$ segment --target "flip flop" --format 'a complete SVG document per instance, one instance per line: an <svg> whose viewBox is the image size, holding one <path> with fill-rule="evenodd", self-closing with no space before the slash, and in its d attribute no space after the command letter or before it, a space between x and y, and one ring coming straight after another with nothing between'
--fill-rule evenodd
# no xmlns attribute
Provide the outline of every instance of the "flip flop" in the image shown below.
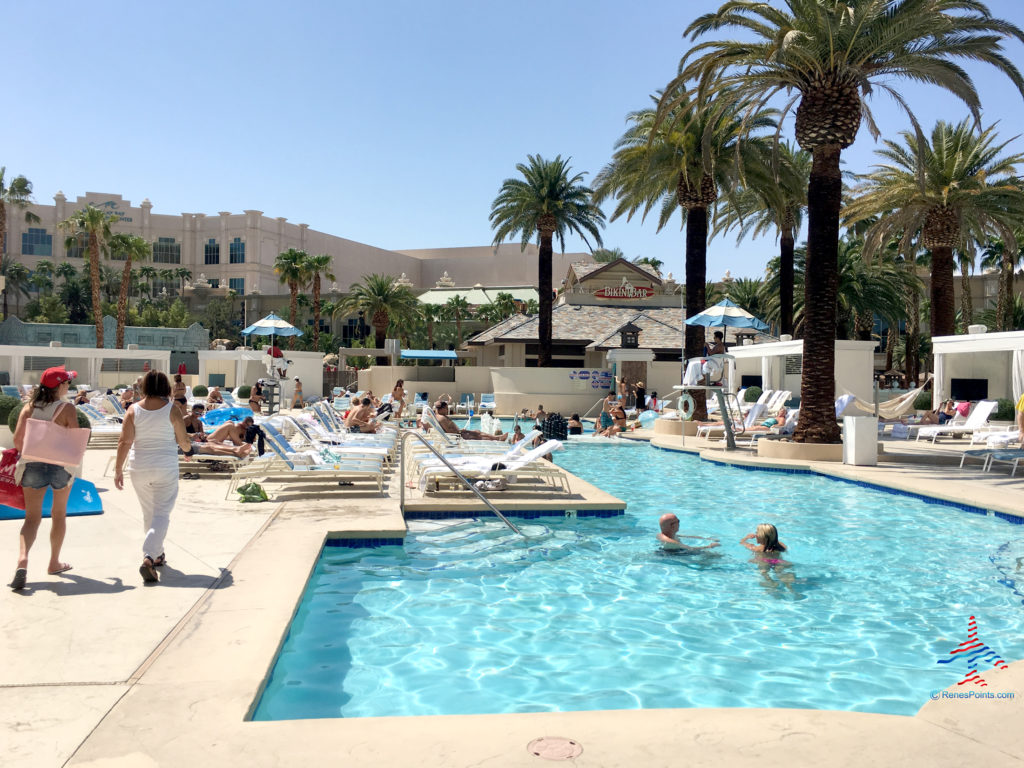
<svg viewBox="0 0 1024 768"><path fill-rule="evenodd" d="M14 578L10 585L13 590L21 590L26 586L27 574L27 568L17 568Z"/></svg>
<svg viewBox="0 0 1024 768"><path fill-rule="evenodd" d="M153 562L154 567L161 567L166 565L166 559L165 554L162 554L156 558Z"/></svg>
<svg viewBox="0 0 1024 768"><path fill-rule="evenodd" d="M147 558L140 567L139 570L144 582L149 583L155 583L159 581L159 576L154 566L153 561L149 558Z"/></svg>
<svg viewBox="0 0 1024 768"><path fill-rule="evenodd" d="M48 572L49 575L57 575L71 570L73 566L63 562L57 570L49 571Z"/></svg>

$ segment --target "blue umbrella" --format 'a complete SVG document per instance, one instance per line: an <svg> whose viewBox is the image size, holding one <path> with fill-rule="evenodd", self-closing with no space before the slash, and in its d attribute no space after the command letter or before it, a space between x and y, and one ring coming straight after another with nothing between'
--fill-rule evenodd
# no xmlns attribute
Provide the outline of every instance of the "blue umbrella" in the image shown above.
<svg viewBox="0 0 1024 768"><path fill-rule="evenodd" d="M253 335L270 336L270 350L274 349L274 336L302 336L303 332L272 312L265 317L249 326L241 331L242 335L247 336Z"/></svg>
<svg viewBox="0 0 1024 768"><path fill-rule="evenodd" d="M723 299L719 303L684 321L687 325L709 327L726 326L736 328L749 328L760 331L768 331L768 325L728 299Z"/></svg>

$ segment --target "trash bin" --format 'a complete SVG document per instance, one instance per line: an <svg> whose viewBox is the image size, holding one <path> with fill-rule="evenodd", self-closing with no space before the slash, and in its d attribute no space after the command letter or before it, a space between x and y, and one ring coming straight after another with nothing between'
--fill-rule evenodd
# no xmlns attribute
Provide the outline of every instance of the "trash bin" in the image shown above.
<svg viewBox="0 0 1024 768"><path fill-rule="evenodd" d="M876 417L843 417L843 463L858 466L877 466L878 454L878 438L877 427L878 421Z"/></svg>

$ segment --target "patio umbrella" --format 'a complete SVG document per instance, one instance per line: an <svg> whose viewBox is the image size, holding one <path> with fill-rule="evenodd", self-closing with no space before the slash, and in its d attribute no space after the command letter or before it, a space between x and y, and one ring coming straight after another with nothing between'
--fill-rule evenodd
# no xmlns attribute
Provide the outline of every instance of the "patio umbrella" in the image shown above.
<svg viewBox="0 0 1024 768"><path fill-rule="evenodd" d="M686 325L697 325L707 327L718 327L749 328L760 331L767 331L769 326L765 323L728 299L724 300L685 320Z"/></svg>
<svg viewBox="0 0 1024 768"><path fill-rule="evenodd" d="M249 326L241 331L242 335L247 336L254 335L271 337L270 348L274 347L273 336L300 336L304 335L302 331L292 325L274 313L270 314Z"/></svg>

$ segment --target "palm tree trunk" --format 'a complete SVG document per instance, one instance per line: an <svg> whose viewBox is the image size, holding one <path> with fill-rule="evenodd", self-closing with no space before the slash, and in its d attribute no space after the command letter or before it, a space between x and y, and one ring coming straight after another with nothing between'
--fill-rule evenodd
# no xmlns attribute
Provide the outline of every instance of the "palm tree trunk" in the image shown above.
<svg viewBox="0 0 1024 768"><path fill-rule="evenodd" d="M319 343L320 331L321 302L320 299L320 275L318 273L314 275L313 284L313 310L314 314L313 337L313 347L314 351L320 351Z"/></svg>
<svg viewBox="0 0 1024 768"><path fill-rule="evenodd" d="M90 279L94 319L96 330L96 348L104 348L104 336L102 306L100 291L100 274L99 243L96 235L92 232L89 236Z"/></svg>
<svg viewBox="0 0 1024 768"><path fill-rule="evenodd" d="M793 320L794 266L794 259L795 239L791 228L787 228L782 231L780 239L780 265L779 280L780 302L780 333L793 335L794 331Z"/></svg>
<svg viewBox="0 0 1024 768"><path fill-rule="evenodd" d="M0 198L0 248L1 250L6 234L6 206ZM3 292L3 302L2 311L4 320L8 319L8 291L5 286Z"/></svg>
<svg viewBox="0 0 1024 768"><path fill-rule="evenodd" d="M964 262L961 266L961 310L963 329L965 332L967 327L973 323L973 302L971 294L971 289L969 267Z"/></svg>
<svg viewBox="0 0 1024 768"><path fill-rule="evenodd" d="M931 250L932 257L930 295L931 305L931 316L930 329L932 337L955 335L955 307L953 295L953 278L954 260L952 247L938 246Z"/></svg>
<svg viewBox="0 0 1024 768"><path fill-rule="evenodd" d="M1014 266L1009 248L1004 248L1001 259L999 288L997 302L997 330L1002 331L1012 330L1011 311L1014 274Z"/></svg>
<svg viewBox="0 0 1024 768"><path fill-rule="evenodd" d="M552 346L552 284L553 230L540 228L540 244L538 256L538 289L539 299L538 330L539 334L538 347L537 367L547 367L551 366Z"/></svg>
<svg viewBox="0 0 1024 768"><path fill-rule="evenodd" d="M800 416L793 436L796 442L819 443L835 443L840 441L840 432L835 416L835 345L837 305L839 222L842 191L840 164L841 147L836 144L815 146L808 190L808 242L805 281L803 360Z"/></svg>
<svg viewBox="0 0 1024 768"><path fill-rule="evenodd" d="M297 306L298 284L294 282L289 283L290 292L289 323L294 326L296 321L297 311ZM288 350L294 349L295 335L288 337ZM243 301L245 300L243 296Z"/></svg>
<svg viewBox="0 0 1024 768"><path fill-rule="evenodd" d="M692 207L686 211L686 250L685 259L686 281L686 316L691 317L703 311L706 307L706 254L708 230L708 209L704 207ZM703 353L705 341L705 327L686 325L684 333L684 360L700 357ZM706 390L691 390L689 393L694 401L694 419L707 420L706 399Z"/></svg>
<svg viewBox="0 0 1024 768"><path fill-rule="evenodd" d="M117 308L116 340L114 345L118 349L123 349L128 302L128 298L130 285L132 260L130 255L127 255L123 270Z"/></svg>
<svg viewBox="0 0 1024 768"><path fill-rule="evenodd" d="M890 323L888 330L886 348L886 356L885 371L887 372L893 369L893 359L895 348L898 343L898 324L894 324Z"/></svg>
<svg viewBox="0 0 1024 768"><path fill-rule="evenodd" d="M908 387L916 388L920 373L919 351L920 347L920 306L921 294L915 290L911 295L905 339L905 370L908 380Z"/></svg>

